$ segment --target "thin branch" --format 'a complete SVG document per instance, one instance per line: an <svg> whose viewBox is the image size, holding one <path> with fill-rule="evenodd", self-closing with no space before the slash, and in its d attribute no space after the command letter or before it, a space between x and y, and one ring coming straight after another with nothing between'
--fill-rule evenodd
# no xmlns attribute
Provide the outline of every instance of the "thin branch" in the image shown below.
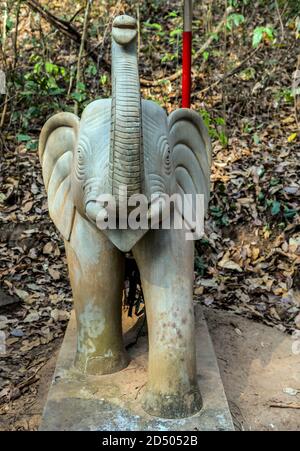
<svg viewBox="0 0 300 451"><path fill-rule="evenodd" d="M36 0L24 0L25 4L27 4L34 12L38 13L48 22L62 33L73 41L80 46L82 37L79 31L69 22L65 20L61 19L57 17L49 11ZM98 53L86 39L84 45L85 49L91 57L96 63L99 59Z"/></svg>
<svg viewBox="0 0 300 451"><path fill-rule="evenodd" d="M242 70L244 66L258 51L262 47L257 47L257 48L247 55L247 56L239 65L229 72L220 78L215 82L209 86L200 91L198 94L203 94L208 91L217 86L226 79L236 74Z"/></svg>
<svg viewBox="0 0 300 451"><path fill-rule="evenodd" d="M289 409L291 409L300 410L300 404L291 404L279 403L275 403L268 406L271 408Z"/></svg>
<svg viewBox="0 0 300 451"><path fill-rule="evenodd" d="M78 86L81 81L81 77L82 73L81 68L81 61L83 53L84 52L87 33L88 22L91 8L92 6L93 0L87 0L86 4L84 22L82 35L77 64L76 88L77 91L78 87ZM74 112L77 116L79 107L78 101L75 101L74 110Z"/></svg>
<svg viewBox="0 0 300 451"><path fill-rule="evenodd" d="M112 24L113 20L120 12L123 6L122 5L122 0L119 0L117 4L110 15L108 20L107 25L103 34L103 38L101 43L97 44L93 49L94 52L97 52L98 56L97 63L98 67L99 63L100 56L103 51L104 46L106 42L106 40L108 33L111 29ZM87 57L91 54L87 53L86 55ZM111 67L107 64L108 69L107 70Z"/></svg>
<svg viewBox="0 0 300 451"><path fill-rule="evenodd" d="M232 7L228 7L225 12L220 22L214 30L213 32L208 39L196 53L195 53L194 57L194 61L196 61L210 46L215 38L215 35L219 34L223 26L226 24L228 15L233 11Z"/></svg>
<svg viewBox="0 0 300 451"><path fill-rule="evenodd" d="M69 22L72 23L79 14L85 10L85 9L86 8L82 7L70 18Z"/></svg>
<svg viewBox="0 0 300 451"><path fill-rule="evenodd" d="M3 5L3 16L2 33L2 48L4 53L5 51L6 39L7 35L6 28L7 28L8 10L8 6L6 0Z"/></svg>
<svg viewBox="0 0 300 451"><path fill-rule="evenodd" d="M224 72L227 73L227 42L228 38L227 27L226 25L228 20L228 2L229 1L225 0L225 22L224 33L223 54L223 58ZM226 115L227 109L227 94L226 85L224 82L222 85L222 99L223 119L224 123L222 127L224 136L227 137L227 113ZM228 141L226 138L227 144L226 142L226 147L228 147Z"/></svg>
<svg viewBox="0 0 300 451"><path fill-rule="evenodd" d="M15 31L13 40L14 54L14 58L13 69L15 69L17 65L18 59L18 33L20 17L21 4L21 0L18 0L16 15Z"/></svg>
<svg viewBox="0 0 300 451"><path fill-rule="evenodd" d="M215 35L219 33L226 22L228 14L233 10L230 6L225 12L220 22L214 30L214 31L207 40L202 46L195 54L193 58L194 62L207 50L212 43L215 38ZM159 86L165 82L171 82L176 80L182 76L182 69L179 69L178 71L170 76L157 80L147 80L142 78L140 81L142 86L149 87L154 87Z"/></svg>
<svg viewBox="0 0 300 451"><path fill-rule="evenodd" d="M141 42L141 35L140 18L140 0L137 0L137 4L136 8L137 12L137 16L138 34L138 55L140 54Z"/></svg>
<svg viewBox="0 0 300 451"><path fill-rule="evenodd" d="M4 125L6 115L7 111L7 107L9 102L8 97L8 90L6 87L6 93L5 98L4 105L1 117L0 124L0 129L2 129Z"/></svg>
<svg viewBox="0 0 300 451"><path fill-rule="evenodd" d="M7 31L6 30L7 26L8 14L8 5L6 1L5 1L3 5L3 14L2 33L2 39L1 52L3 56L3 60L5 67L7 66L6 61L6 55L5 51L6 47Z"/></svg>
<svg viewBox="0 0 300 451"><path fill-rule="evenodd" d="M300 125L298 115L298 88L300 85L300 55L298 55L296 71L294 75L295 77L294 84L295 82L294 91L294 105L295 117L298 130L300 130Z"/></svg>
<svg viewBox="0 0 300 451"><path fill-rule="evenodd" d="M283 23L282 18L279 7L278 2L279 1L275 0L275 4L279 20L281 28L281 33L282 37L281 40L283 40L285 36L284 26Z"/></svg>

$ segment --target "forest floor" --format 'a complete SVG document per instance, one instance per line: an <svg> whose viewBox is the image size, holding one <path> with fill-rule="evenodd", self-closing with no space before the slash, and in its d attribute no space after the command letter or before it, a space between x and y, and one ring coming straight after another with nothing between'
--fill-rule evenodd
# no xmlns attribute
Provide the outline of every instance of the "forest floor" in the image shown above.
<svg viewBox="0 0 300 451"><path fill-rule="evenodd" d="M289 343L300 339L300 257L299 180L300 166L299 97L294 88L300 83L299 20L285 7L275 8L272 0L253 6L251 2L235 9L235 13L245 18L233 27L219 27L224 21L224 3L217 0L195 6L195 26L192 107L200 113L209 129L213 146L212 195L206 226L206 236L198 243L195 264L195 298L212 311L211 324L223 331L224 349L215 334L216 352L225 359L220 361L230 400L239 407L249 428L294 428L297 410L268 408L272 397L284 400L282 390L290 386L299 389L291 375L293 357L283 363L287 371L281 372L282 346L265 348L259 343ZM73 111L75 101L79 102L80 113L88 102L96 98L110 96L110 24L114 14L125 12L140 16L140 67L143 97L159 102L169 112L179 107L180 98L180 76L172 76L179 68L181 13L180 1L144 1L137 11L137 2L106 2L95 0L91 16L88 39L99 54L99 58L84 57L82 61L82 82L75 87L75 69L78 56L78 42L68 38L29 8L27 2L10 2L8 33L5 48L0 57L0 68L7 72L8 94L0 99L0 333L6 347L0 358L0 428L36 428L58 348L63 336L72 306L63 242L48 215L47 200L36 150L39 132L46 119L60 110ZM70 21L74 13L74 2L40 1L57 17ZM253 48L252 39L255 28L268 24L273 27L273 39L265 33L258 47ZM83 11L72 20L74 27L82 32ZM232 314L238 328L232 328L227 320ZM36 418L23 416L24 411L35 412ZM274 384L274 391L266 391L266 383ZM235 384L228 383L235 370ZM271 371L276 372L274 381L269 379ZM242 337L234 329L242 331Z"/></svg>
<svg viewBox="0 0 300 451"><path fill-rule="evenodd" d="M300 404L300 364L299 357L292 353L293 341L291 337L273 328L252 321L230 312L205 308L205 312L217 356L223 382L236 429L244 431L300 431L299 410L294 407ZM16 400L6 404L1 411L0 420L0 430L38 430L49 387L51 383L61 340L57 340L52 346L49 356L39 373L39 379L36 383L34 389L29 390L21 397Z"/></svg>

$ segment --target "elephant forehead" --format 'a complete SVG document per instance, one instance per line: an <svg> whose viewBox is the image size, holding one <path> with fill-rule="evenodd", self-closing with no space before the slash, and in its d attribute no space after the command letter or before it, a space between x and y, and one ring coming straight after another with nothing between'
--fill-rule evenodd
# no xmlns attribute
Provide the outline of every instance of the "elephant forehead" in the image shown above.
<svg viewBox="0 0 300 451"><path fill-rule="evenodd" d="M110 141L111 119L111 101L109 100L103 100L95 101L88 105L84 111L81 119L80 126L77 148L75 163L75 171L78 176L78 179L83 180L95 177L101 177L108 166Z"/></svg>
<svg viewBox="0 0 300 451"><path fill-rule="evenodd" d="M81 123L88 122L94 118L97 119L101 119L102 116L106 116L107 113L110 119L111 115L111 99L100 99L102 100L97 100L90 103L87 106L84 110L82 115L81 122Z"/></svg>
<svg viewBox="0 0 300 451"><path fill-rule="evenodd" d="M170 149L168 139L168 122L167 115L163 108L151 101L143 101L143 138L145 170L145 194L149 196L156 193L164 193L169 191L168 179L171 173L171 168Z"/></svg>
<svg viewBox="0 0 300 451"><path fill-rule="evenodd" d="M144 153L145 157L151 160L151 156L159 151L158 143L164 136L167 141L168 132L167 134L168 126L168 122L167 115L163 108L151 101L142 101L143 119L143 135Z"/></svg>

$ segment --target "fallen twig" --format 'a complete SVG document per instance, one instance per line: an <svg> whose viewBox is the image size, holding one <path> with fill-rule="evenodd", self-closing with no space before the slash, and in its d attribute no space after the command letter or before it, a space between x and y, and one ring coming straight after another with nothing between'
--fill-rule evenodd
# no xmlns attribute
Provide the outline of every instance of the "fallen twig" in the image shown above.
<svg viewBox="0 0 300 451"><path fill-rule="evenodd" d="M57 29L66 36L73 40L76 44L80 46L82 37L79 31L69 22L65 20L61 19L57 17L49 11L36 0L25 0L25 4L26 4L35 12L40 14L43 18ZM84 45L85 49L95 62L97 62L99 58L98 52L91 45L86 39Z"/></svg>
<svg viewBox="0 0 300 451"><path fill-rule="evenodd" d="M198 94L202 94L206 92L215 87L226 79L234 75L240 71L249 60L250 59L253 57L260 48L261 47L258 47L247 56L239 65L229 72L224 75L224 76L220 78L215 82L209 86L200 91Z"/></svg>
<svg viewBox="0 0 300 451"><path fill-rule="evenodd" d="M278 0L275 0L275 5L279 20L281 29L281 40L283 40L285 36L284 27L281 14L280 11L278 3Z"/></svg>
<svg viewBox="0 0 300 451"><path fill-rule="evenodd" d="M230 6L226 10L220 22L207 40L202 46L195 54L193 58L194 62L205 52L214 40L216 34L218 34L224 25L227 19L228 14L233 10ZM154 87L159 86L164 83L169 81L170 82L174 81L181 77L182 73L182 69L179 69L178 71L170 76L156 80L147 80L142 78L140 81L142 86L150 87Z"/></svg>
<svg viewBox="0 0 300 451"><path fill-rule="evenodd" d="M9 102L8 89L5 98L3 109L1 116L0 125L0 129L2 129L4 125L6 115L7 111L7 107Z"/></svg>
<svg viewBox="0 0 300 451"><path fill-rule="evenodd" d="M90 11L92 7L93 0L87 0L86 4L84 22L82 35L77 64L76 86L76 91L78 88L78 86L81 81L81 61L85 46L87 31L88 22L90 13ZM78 115L79 105L78 101L76 100L75 99L74 108L74 112L77 116Z"/></svg>
<svg viewBox="0 0 300 451"><path fill-rule="evenodd" d="M275 403L268 406L271 408L290 409L293 409L300 410L300 404L289 404L279 403Z"/></svg>

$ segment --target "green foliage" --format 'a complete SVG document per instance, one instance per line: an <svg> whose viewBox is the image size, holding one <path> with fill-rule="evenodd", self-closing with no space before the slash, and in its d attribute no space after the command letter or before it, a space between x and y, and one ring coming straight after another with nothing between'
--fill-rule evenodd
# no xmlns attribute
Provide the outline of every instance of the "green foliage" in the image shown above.
<svg viewBox="0 0 300 451"><path fill-rule="evenodd" d="M208 111L204 110L200 110L199 114L200 113L205 124L208 129L211 138L219 140L223 147L226 147L228 144L228 138L224 131L225 124L225 120L221 117L213 118Z"/></svg>
<svg viewBox="0 0 300 451"><path fill-rule="evenodd" d="M290 209L289 207L285 206L284 209L284 216L287 220L291 220L298 214L298 210L294 209Z"/></svg>
<svg viewBox="0 0 300 451"><path fill-rule="evenodd" d="M107 85L109 80L107 75L102 75L100 78L100 84L103 86Z"/></svg>
<svg viewBox="0 0 300 451"><path fill-rule="evenodd" d="M97 75L97 67L95 63L91 63L87 68L86 67L85 74L90 77L93 77Z"/></svg>
<svg viewBox="0 0 300 451"><path fill-rule="evenodd" d="M207 271L207 266L205 262L204 261L203 257L199 256L197 256L195 257L194 268L196 273L202 277L204 276Z"/></svg>
<svg viewBox="0 0 300 451"><path fill-rule="evenodd" d="M16 136L18 144L19 143L24 143L27 150L36 150L38 146L38 140L36 139L34 139L30 136L26 134L19 134Z"/></svg>
<svg viewBox="0 0 300 451"><path fill-rule="evenodd" d="M8 17L7 19L6 26L6 30L8 34L12 29L13 31L14 25L14 20L10 17Z"/></svg>
<svg viewBox="0 0 300 451"><path fill-rule="evenodd" d="M178 56L174 53L170 54L172 53L166 53L161 60L162 63L170 62L175 60L177 57Z"/></svg>
<svg viewBox="0 0 300 451"><path fill-rule="evenodd" d="M176 28L170 32L170 37L169 41L171 45L176 44L177 44L182 35L183 31L183 29L181 28Z"/></svg>
<svg viewBox="0 0 300 451"><path fill-rule="evenodd" d="M210 209L210 213L211 215L219 226L228 226L229 224L229 219L227 215L224 211L220 206L211 206Z"/></svg>
<svg viewBox="0 0 300 451"><path fill-rule="evenodd" d="M257 27L254 29L252 43L253 47L256 48L264 41L266 41L273 42L275 38L275 32L273 28L271 27L267 27L263 26L261 27Z"/></svg>
<svg viewBox="0 0 300 451"><path fill-rule="evenodd" d="M165 18L167 19L169 18L173 19L178 17L179 15L178 11L172 11L170 12L169 12Z"/></svg>
<svg viewBox="0 0 300 451"><path fill-rule="evenodd" d="M60 96L65 92L65 88L59 87L59 82L66 78L66 72L65 68L57 66L49 61L43 61L39 56L34 56L31 61L35 63L33 69L33 70L25 75L25 88L22 94L25 97L38 95L55 96Z"/></svg>
<svg viewBox="0 0 300 451"><path fill-rule="evenodd" d="M229 0L228 5L229 6L233 8L235 8L248 5L249 4L251 0Z"/></svg>
<svg viewBox="0 0 300 451"><path fill-rule="evenodd" d="M162 25L158 23L152 23L148 21L147 22L143 22L145 23L143 24L145 28L151 30L155 31L158 36L162 36L161 37L165 35Z"/></svg>
<svg viewBox="0 0 300 451"><path fill-rule="evenodd" d="M31 139L32 138L28 135L22 134L18 134L17 136L17 140L19 143L26 142L30 141Z"/></svg>
<svg viewBox="0 0 300 451"><path fill-rule="evenodd" d="M300 4L299 0L278 0L279 6L287 12L285 13L289 16L293 16L298 15L300 14Z"/></svg>
<svg viewBox="0 0 300 451"><path fill-rule="evenodd" d="M77 82L76 91L71 94L71 98L76 101L80 104L84 103L88 98L87 89L85 84L81 82L79 82L78 84Z"/></svg>
<svg viewBox="0 0 300 451"><path fill-rule="evenodd" d="M281 203L275 200L273 202L272 200L271 207L272 205L271 212L272 216L275 216L279 214L281 210Z"/></svg>
<svg viewBox="0 0 300 451"><path fill-rule="evenodd" d="M40 56L35 54L30 57L28 71L24 73L17 71L13 72L8 80L8 88L10 92L17 91L19 100L24 108L13 111L11 117L11 121L19 129L18 142L26 143L26 149L35 149L37 146L36 141L31 138L26 141L27 130L33 120L39 120L40 117L46 117L53 113L63 109L67 109L64 100L69 80L69 72L63 67L53 63L50 59L45 60Z"/></svg>
<svg viewBox="0 0 300 451"><path fill-rule="evenodd" d="M238 27L245 22L245 18L242 14L232 13L234 14L230 14L227 18L227 22L226 25L228 30L231 31L235 28L233 27Z"/></svg>
<svg viewBox="0 0 300 451"><path fill-rule="evenodd" d="M203 56L204 61L208 61L210 54L208 51L204 51L202 56Z"/></svg>

